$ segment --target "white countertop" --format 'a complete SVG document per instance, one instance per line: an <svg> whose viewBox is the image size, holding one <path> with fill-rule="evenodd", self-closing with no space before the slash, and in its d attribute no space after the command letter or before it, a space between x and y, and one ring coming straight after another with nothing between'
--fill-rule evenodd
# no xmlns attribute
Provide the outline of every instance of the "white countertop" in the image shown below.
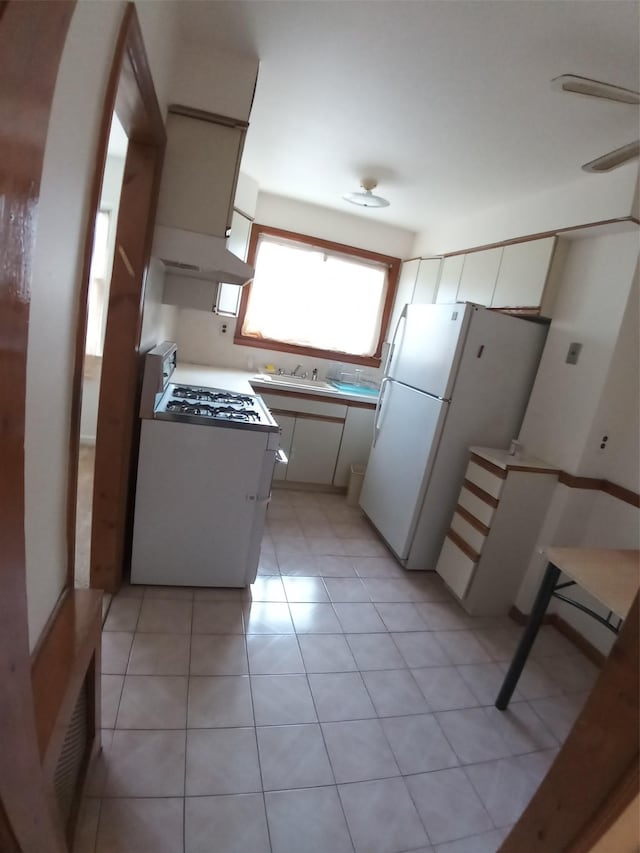
<svg viewBox="0 0 640 853"><path fill-rule="evenodd" d="M504 470L512 469L525 470L534 470L540 472L557 473L559 469L543 460L525 452L518 452L512 456L507 449L492 448L472 446L469 451Z"/></svg>
<svg viewBox="0 0 640 853"><path fill-rule="evenodd" d="M376 406L377 397L370 394L360 394L341 391L337 389L319 387L310 390L305 382L305 387L298 389L293 385L278 385L276 375L272 378L261 376L255 372L231 368L210 366L187 363L179 363L172 377L173 382L221 389L244 394L263 393L279 394L296 393L311 394L330 399L366 403Z"/></svg>

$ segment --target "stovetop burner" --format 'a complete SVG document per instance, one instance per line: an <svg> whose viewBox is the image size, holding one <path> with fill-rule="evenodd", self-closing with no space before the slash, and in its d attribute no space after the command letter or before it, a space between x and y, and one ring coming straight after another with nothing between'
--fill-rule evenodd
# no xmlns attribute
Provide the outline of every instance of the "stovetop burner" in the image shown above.
<svg viewBox="0 0 640 853"><path fill-rule="evenodd" d="M196 400L200 402L209 402L219 404L232 404L237 406L246 405L253 405L253 400L250 396L230 392L218 391L210 389L186 386L175 386L173 390L174 396L190 400Z"/></svg>
<svg viewBox="0 0 640 853"><path fill-rule="evenodd" d="M258 412L253 409L243 407L239 408L229 405L212 405L205 403L194 403L184 399L176 399L174 398L167 403L166 410L173 413L203 417L218 418L225 420L232 420L242 422L260 422L260 416Z"/></svg>
<svg viewBox="0 0 640 853"><path fill-rule="evenodd" d="M278 427L259 396L233 392L222 389L170 384L166 388L162 398L154 410L154 417L167 420L182 421L194 424L204 424L270 431L277 431Z"/></svg>

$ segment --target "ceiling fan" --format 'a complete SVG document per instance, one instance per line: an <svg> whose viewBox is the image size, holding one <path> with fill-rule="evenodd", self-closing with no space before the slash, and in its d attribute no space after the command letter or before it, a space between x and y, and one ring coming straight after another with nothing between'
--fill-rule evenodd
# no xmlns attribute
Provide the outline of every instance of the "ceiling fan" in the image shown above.
<svg viewBox="0 0 640 853"><path fill-rule="evenodd" d="M551 82L551 88L557 91L567 92L634 105L640 104L640 92L616 86L599 81L575 75L567 75L556 76ZM588 172L597 173L607 172L620 166L631 160L640 156L640 140L636 140L595 159L583 165L582 169Z"/></svg>

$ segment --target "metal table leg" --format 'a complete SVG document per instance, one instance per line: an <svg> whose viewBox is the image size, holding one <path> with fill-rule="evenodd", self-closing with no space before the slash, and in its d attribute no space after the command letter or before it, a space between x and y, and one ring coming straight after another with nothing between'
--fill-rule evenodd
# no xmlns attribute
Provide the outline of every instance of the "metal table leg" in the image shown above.
<svg viewBox="0 0 640 853"><path fill-rule="evenodd" d="M529 653L542 622L561 571L553 563L548 563L546 570L523 634L510 665L495 703L496 707L500 710L506 709L528 657Z"/></svg>

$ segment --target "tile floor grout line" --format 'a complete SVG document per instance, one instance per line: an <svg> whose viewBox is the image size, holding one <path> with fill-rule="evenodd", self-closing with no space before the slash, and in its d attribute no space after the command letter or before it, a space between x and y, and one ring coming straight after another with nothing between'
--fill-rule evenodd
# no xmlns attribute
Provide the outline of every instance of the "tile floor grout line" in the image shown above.
<svg viewBox="0 0 640 853"><path fill-rule="evenodd" d="M250 672L248 656L248 650L245 633L245 653L247 660L247 668L249 683L249 688L252 712L253 720L253 732L260 779L260 791L263 806L269 846L269 850L273 852L273 846L271 836L271 831L269 823L264 784L264 779L257 733L257 724L255 712L255 703L253 693L253 686Z"/></svg>
<svg viewBox="0 0 640 853"><path fill-rule="evenodd" d="M321 722L315 697L309 679L309 674L304 659L297 632L296 637L300 654L305 668L304 674L309 692L310 693L316 717L322 740L334 781L334 783L331 787L335 789L340 807L345 823L353 851L356 849L355 845L339 791L339 786L330 752L327 745L324 731Z"/></svg>

